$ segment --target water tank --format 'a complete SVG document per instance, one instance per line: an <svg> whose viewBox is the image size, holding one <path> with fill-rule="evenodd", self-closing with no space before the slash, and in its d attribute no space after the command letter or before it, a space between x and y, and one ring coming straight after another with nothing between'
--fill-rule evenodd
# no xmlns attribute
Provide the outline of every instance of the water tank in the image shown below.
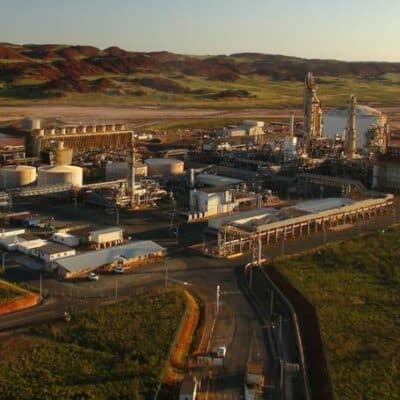
<svg viewBox="0 0 400 400"><path fill-rule="evenodd" d="M147 166L148 170L148 176L160 175L164 176L177 175L184 173L184 162L180 160L176 159L162 158L152 158L144 161Z"/></svg>
<svg viewBox="0 0 400 400"><path fill-rule="evenodd" d="M28 185L36 181L37 175L36 168L31 166L17 165L19 166L8 166L0 168L0 185L2 189L15 188Z"/></svg>
<svg viewBox="0 0 400 400"><path fill-rule="evenodd" d="M58 165L54 166L43 166L38 168L38 185L43 186L61 184L71 184L78 187L82 186L83 180L83 172L82 168L76 166L66 165Z"/></svg>
<svg viewBox="0 0 400 400"><path fill-rule="evenodd" d="M58 142L57 147L58 148L54 150L54 164L59 165L69 165L72 163L73 153L73 149L71 148L65 148L63 142Z"/></svg>

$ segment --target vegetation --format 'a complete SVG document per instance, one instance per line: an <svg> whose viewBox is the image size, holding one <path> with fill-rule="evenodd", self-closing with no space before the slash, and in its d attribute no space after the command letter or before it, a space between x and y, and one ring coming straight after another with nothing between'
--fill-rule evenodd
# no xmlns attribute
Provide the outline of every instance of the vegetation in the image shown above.
<svg viewBox="0 0 400 400"><path fill-rule="evenodd" d="M102 50L88 46L30 45L16 45L2 43L0 47L0 105L35 103L48 103L86 105L157 105L231 108L258 107L287 107L298 106L302 103L304 75L309 71L315 72L320 90L320 97L326 106L344 105L351 93L355 93L360 102L389 105L396 104L400 91L400 65L395 63L371 62L360 63L329 60L309 60L285 56L248 53L225 56L196 57L163 52L142 53L126 51L115 47Z"/></svg>
<svg viewBox="0 0 400 400"><path fill-rule="evenodd" d="M400 289L400 268L398 261L400 254L400 228L395 228L380 233L330 245L316 252L293 257L281 258L274 265L316 306L327 354L328 364L336 398L349 400L370 399L399 399L400 387L400 355L398 348Z"/></svg>
<svg viewBox="0 0 400 400"><path fill-rule="evenodd" d="M22 292L22 290L16 286L12 285L7 282L3 281L0 280L0 303L14 299L21 296Z"/></svg>
<svg viewBox="0 0 400 400"><path fill-rule="evenodd" d="M106 306L74 315L70 323L60 322L35 328L26 333L4 339L0 344L0 398L12 400L37 399L88 399L151 399L158 384L159 377L168 355L170 347L184 311L185 301L182 292L168 292L157 296L140 296L130 301Z"/></svg>

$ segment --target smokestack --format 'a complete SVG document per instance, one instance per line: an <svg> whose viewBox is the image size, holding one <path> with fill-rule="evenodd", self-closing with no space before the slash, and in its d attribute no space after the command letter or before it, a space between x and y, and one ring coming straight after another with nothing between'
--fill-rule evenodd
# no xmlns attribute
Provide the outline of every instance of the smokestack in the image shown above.
<svg viewBox="0 0 400 400"><path fill-rule="evenodd" d="M348 119L346 131L345 144L345 154L347 158L352 159L354 158L356 151L356 134L357 136L356 127L356 97L352 94L350 97L348 112Z"/></svg>
<svg viewBox="0 0 400 400"><path fill-rule="evenodd" d="M290 132L290 137L293 137L294 135L294 130L295 118L294 113L292 113L290 123L290 127L289 134Z"/></svg>
<svg viewBox="0 0 400 400"><path fill-rule="evenodd" d="M130 153L130 169L131 177L130 181L131 191L131 208L134 208L136 204L135 203L135 189L134 191L135 185L135 158L134 137L134 133L132 130L131 137L131 141L130 146L131 144Z"/></svg>

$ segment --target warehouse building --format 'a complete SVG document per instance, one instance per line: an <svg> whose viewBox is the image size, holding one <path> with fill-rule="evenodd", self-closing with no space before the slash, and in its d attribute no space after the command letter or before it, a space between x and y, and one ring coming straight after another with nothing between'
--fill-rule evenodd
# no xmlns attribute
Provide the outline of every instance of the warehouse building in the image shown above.
<svg viewBox="0 0 400 400"><path fill-rule="evenodd" d="M115 246L122 243L123 239L123 230L118 227L112 227L93 231L90 232L88 240L96 249L107 248L105 247Z"/></svg>
<svg viewBox="0 0 400 400"><path fill-rule="evenodd" d="M60 259L56 261L57 270L60 277L66 279L83 277L90 272L101 268L106 269L110 269L117 265L121 265L121 261L124 266L129 267L144 262L165 256L165 249L154 242L150 241L136 241L128 244L106 248Z"/></svg>
<svg viewBox="0 0 400 400"><path fill-rule="evenodd" d="M42 260L46 263L50 263L58 259L75 255L75 250L67 246L55 243L48 242L43 246L35 248L31 251L32 255L37 257Z"/></svg>

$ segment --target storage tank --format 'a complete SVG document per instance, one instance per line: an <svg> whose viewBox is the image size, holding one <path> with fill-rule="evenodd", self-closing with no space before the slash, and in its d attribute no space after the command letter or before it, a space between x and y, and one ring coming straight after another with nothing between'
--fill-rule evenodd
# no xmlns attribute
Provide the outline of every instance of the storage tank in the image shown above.
<svg viewBox="0 0 400 400"><path fill-rule="evenodd" d="M106 180L109 181L121 179L128 179L131 175L128 162L114 162L106 165ZM135 163L135 176L147 176L147 165L139 163Z"/></svg>
<svg viewBox="0 0 400 400"><path fill-rule="evenodd" d="M153 158L145 160L145 164L147 165L148 169L148 176L160 175L165 176L182 174L184 171L184 162L180 160L176 159L162 158Z"/></svg>
<svg viewBox="0 0 400 400"><path fill-rule="evenodd" d="M83 180L83 172L82 168L76 166L66 165L58 165L54 166L43 166L38 168L38 185L43 186L61 184L71 184L78 187L82 186Z"/></svg>
<svg viewBox="0 0 400 400"><path fill-rule="evenodd" d="M64 146L64 142L61 141L57 143L57 149L54 150L54 164L59 165L69 165L72 163L73 153L73 149L71 148L65 148Z"/></svg>
<svg viewBox="0 0 400 400"><path fill-rule="evenodd" d="M31 166L19 165L17 166L8 166L0 168L0 185L2 189L16 188L28 185L36 181L37 175L36 168Z"/></svg>

